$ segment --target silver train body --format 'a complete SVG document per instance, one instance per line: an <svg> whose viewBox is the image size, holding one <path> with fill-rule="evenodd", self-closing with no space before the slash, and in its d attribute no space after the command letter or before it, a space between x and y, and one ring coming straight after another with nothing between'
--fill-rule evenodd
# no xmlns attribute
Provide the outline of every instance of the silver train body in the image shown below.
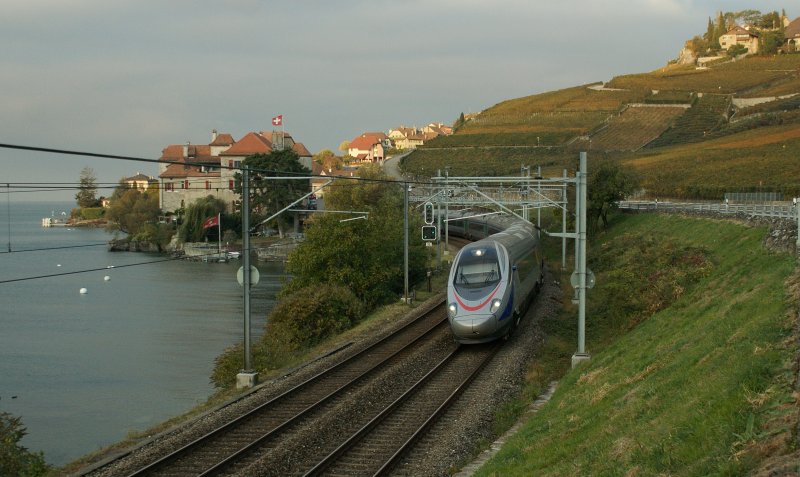
<svg viewBox="0 0 800 477"><path fill-rule="evenodd" d="M448 280L447 303L449 324L456 340L461 343L482 343L506 337L514 330L543 282L544 274L544 265L541 255L539 235L532 225L514 218L489 216L451 220L448 227L450 234L476 241L462 248L454 259Z"/></svg>

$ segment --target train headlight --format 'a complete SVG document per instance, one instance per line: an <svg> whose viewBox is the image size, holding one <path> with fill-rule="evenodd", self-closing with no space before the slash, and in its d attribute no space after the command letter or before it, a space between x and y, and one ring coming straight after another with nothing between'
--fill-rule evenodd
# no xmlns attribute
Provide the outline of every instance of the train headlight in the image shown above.
<svg viewBox="0 0 800 477"><path fill-rule="evenodd" d="M450 316L451 317L455 318L457 313L457 307L455 303L450 303L448 306L448 313Z"/></svg>
<svg viewBox="0 0 800 477"><path fill-rule="evenodd" d="M501 300L499 299L494 299L491 304L490 311L490 313L494 313L498 311L501 305Z"/></svg>

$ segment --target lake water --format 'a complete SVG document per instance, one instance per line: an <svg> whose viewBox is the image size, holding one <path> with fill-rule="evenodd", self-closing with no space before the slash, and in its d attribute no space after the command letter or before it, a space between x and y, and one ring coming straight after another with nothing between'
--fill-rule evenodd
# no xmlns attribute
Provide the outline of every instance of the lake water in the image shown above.
<svg viewBox="0 0 800 477"><path fill-rule="evenodd" d="M28 432L21 443L30 450L44 452L48 464L61 465L124 438L131 431L140 431L183 412L204 401L214 391L209 379L215 356L243 339L243 294L235 275L240 263L203 263L165 260L163 255L107 251L105 244L112 236L103 230L65 227L41 228L41 218L70 211L71 203L12 202L10 206L10 230L6 203L0 203L0 410L21 417ZM257 338L263 331L264 319L280 286L281 265L254 262L262 273L260 283L252 289L252 335Z"/></svg>

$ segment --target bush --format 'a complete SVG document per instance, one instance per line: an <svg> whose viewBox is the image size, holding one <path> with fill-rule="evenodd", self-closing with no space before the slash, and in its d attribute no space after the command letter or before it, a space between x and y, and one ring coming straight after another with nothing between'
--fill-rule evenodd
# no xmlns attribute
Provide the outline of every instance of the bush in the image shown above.
<svg viewBox="0 0 800 477"><path fill-rule="evenodd" d="M80 212L80 218L84 220L94 220L99 219L103 217L105 213L105 209L102 207L92 207L88 208L81 208L79 214Z"/></svg>
<svg viewBox="0 0 800 477"><path fill-rule="evenodd" d="M745 46L737 44L731 47L727 50L727 55L730 57L735 57L748 52L748 50Z"/></svg>
<svg viewBox="0 0 800 477"><path fill-rule="evenodd" d="M266 328L266 334L279 334L286 337L292 348L310 347L355 325L364 316L364 307L353 292L346 287L334 285L318 285L302 288L288 295L278 303L269 316Z"/></svg>
<svg viewBox="0 0 800 477"><path fill-rule="evenodd" d="M33 453L19 445L19 441L25 436L26 430L22 424L21 419L5 412L0 412L0 475L7 475L32 476L45 475L49 469L41 452Z"/></svg>
<svg viewBox="0 0 800 477"><path fill-rule="evenodd" d="M365 307L350 290L342 286L316 285L297 290L281 299L267 319L266 331L262 339L251 345L252 365L255 370L261 371L281 368L289 364L293 358L300 355L308 348L335 334L350 328L363 318ZM242 343L224 350L226 351L216 358L211 380L218 389L234 386L236 374L244 368L244 356Z"/></svg>

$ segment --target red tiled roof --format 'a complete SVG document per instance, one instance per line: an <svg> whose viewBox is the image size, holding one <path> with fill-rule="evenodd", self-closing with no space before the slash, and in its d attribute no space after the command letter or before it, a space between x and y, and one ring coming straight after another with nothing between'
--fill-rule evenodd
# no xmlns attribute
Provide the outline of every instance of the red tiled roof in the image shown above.
<svg viewBox="0 0 800 477"><path fill-rule="evenodd" d="M219 161L218 157L211 155L211 149L210 145L194 145L188 144L188 157L184 157L184 149L185 145L170 145L163 149L160 160L172 162L178 161L182 162L187 161L191 162L214 163L218 163Z"/></svg>
<svg viewBox="0 0 800 477"><path fill-rule="evenodd" d="M301 157L312 157L312 155L305 146L301 143L294 143L291 149Z"/></svg>
<svg viewBox="0 0 800 477"><path fill-rule="evenodd" d="M261 153L266 155L272 151L272 142L260 133L250 132L241 139L233 144L230 148L219 154L226 156L248 156Z"/></svg>
<svg viewBox="0 0 800 477"><path fill-rule="evenodd" d="M176 178L199 177L220 177L220 171L202 172L199 166L190 166L182 164L170 164L163 173L158 176L164 178Z"/></svg>
<svg viewBox="0 0 800 477"><path fill-rule="evenodd" d="M211 146L221 146L230 145L235 142L231 134L225 133L221 133L217 135L216 139L209 144Z"/></svg>
<svg viewBox="0 0 800 477"><path fill-rule="evenodd" d="M365 133L351 141L349 147L350 149L367 150L371 148L374 145L381 142L383 140L378 136L370 133Z"/></svg>

